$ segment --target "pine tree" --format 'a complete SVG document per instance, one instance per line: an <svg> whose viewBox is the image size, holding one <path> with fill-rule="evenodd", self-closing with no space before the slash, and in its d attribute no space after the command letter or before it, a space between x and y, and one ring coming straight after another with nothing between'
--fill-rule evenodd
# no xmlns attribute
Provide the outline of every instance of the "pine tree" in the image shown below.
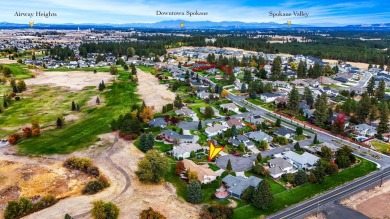
<svg viewBox="0 0 390 219"><path fill-rule="evenodd" d="M233 137L237 136L237 130L236 125L233 125L231 129L231 132Z"/></svg>
<svg viewBox="0 0 390 219"><path fill-rule="evenodd" d="M318 144L317 134L316 133L313 140L313 144Z"/></svg>
<svg viewBox="0 0 390 219"><path fill-rule="evenodd" d="M74 101L72 101L72 105L71 109L72 111L76 111L76 105Z"/></svg>
<svg viewBox="0 0 390 219"><path fill-rule="evenodd" d="M388 106L386 102L384 102L381 104L380 113L380 121L377 128L378 135L380 135L380 137L383 133L387 133L389 129L389 125L388 124L389 120L388 115L389 117L389 111Z"/></svg>
<svg viewBox="0 0 390 219"><path fill-rule="evenodd" d="M327 97L326 93L324 93L320 96L318 95L315 105L315 109L313 116L314 114L315 120L315 124L320 127L324 125L328 118L327 98Z"/></svg>
<svg viewBox="0 0 390 219"><path fill-rule="evenodd" d="M226 171L229 173L232 171L232 167L230 159L229 159L226 167Z"/></svg>
<svg viewBox="0 0 390 219"><path fill-rule="evenodd" d="M278 78L280 78L282 72L282 68L281 67L282 61L280 56L276 56L278 57L274 58L271 69L272 74L273 72L273 77Z"/></svg>
<svg viewBox="0 0 390 219"><path fill-rule="evenodd" d="M242 83L241 90L240 89L241 93L245 93L247 90L245 83Z"/></svg>
<svg viewBox="0 0 390 219"><path fill-rule="evenodd" d="M104 82L103 79L101 83L104 90L106 87Z"/></svg>
<svg viewBox="0 0 390 219"><path fill-rule="evenodd" d="M370 98L369 98L367 93L363 93L359 102L358 102L357 117L359 122L361 123L365 122L368 117L369 113L369 110L371 106L371 103Z"/></svg>
<svg viewBox="0 0 390 219"><path fill-rule="evenodd" d="M374 94L375 82L375 78L373 77L372 76L367 85L367 93L370 95L368 96L373 96Z"/></svg>
<svg viewBox="0 0 390 219"><path fill-rule="evenodd" d="M297 77L300 78L305 78L306 76L306 68L303 62L301 60L298 65L297 72Z"/></svg>
<svg viewBox="0 0 390 219"><path fill-rule="evenodd" d="M280 127L281 125L281 119L279 118L277 118L275 124L275 126Z"/></svg>
<svg viewBox="0 0 390 219"><path fill-rule="evenodd" d="M201 120L199 120L198 125L198 130L202 130L202 124Z"/></svg>
<svg viewBox="0 0 390 219"><path fill-rule="evenodd" d="M299 170L298 171L295 177L295 185L301 185L307 182L308 180L308 176L305 172L305 171L301 169Z"/></svg>
<svg viewBox="0 0 390 219"><path fill-rule="evenodd" d="M378 101L382 101L384 99L385 95L386 84L385 84L384 80L381 80L379 83L378 87L376 91L376 96L378 100Z"/></svg>
<svg viewBox="0 0 390 219"><path fill-rule="evenodd" d="M142 134L140 138L140 147L141 151L146 152L149 150L149 144L148 140L149 140L146 134Z"/></svg>
<svg viewBox="0 0 390 219"><path fill-rule="evenodd" d="M297 151L301 151L302 150L300 146L299 142L296 142L294 146L294 149Z"/></svg>
<svg viewBox="0 0 390 219"><path fill-rule="evenodd" d="M99 105L100 105L100 100L98 96L96 99L96 104Z"/></svg>
<svg viewBox="0 0 390 219"><path fill-rule="evenodd" d="M201 184L196 180L194 180L188 185L187 190L187 201L191 203L200 203L202 200L202 193Z"/></svg>
<svg viewBox="0 0 390 219"><path fill-rule="evenodd" d="M314 100L312 92L309 87L305 87L304 91L304 95L307 105L309 105L311 108L314 102Z"/></svg>
<svg viewBox="0 0 390 219"><path fill-rule="evenodd" d="M299 110L299 104L300 100L299 93L296 87L294 85L288 96L288 108L292 114L293 112L294 116Z"/></svg>
<svg viewBox="0 0 390 219"><path fill-rule="evenodd" d="M153 149L154 147L155 142L153 133L150 132L148 135L148 143L149 145L148 146L149 150Z"/></svg>
<svg viewBox="0 0 390 219"><path fill-rule="evenodd" d="M274 200L273 194L272 194L270 186L267 180L262 180L253 193L252 202L255 207L262 209L266 209L271 206Z"/></svg>
<svg viewBox="0 0 390 219"><path fill-rule="evenodd" d="M59 117L58 117L56 121L56 125L59 129L60 128L63 126L63 119Z"/></svg>
<svg viewBox="0 0 390 219"><path fill-rule="evenodd" d="M250 83L252 79L252 76L250 71L246 71L245 70L244 75L243 81L247 83Z"/></svg>
<svg viewBox="0 0 390 219"><path fill-rule="evenodd" d="M76 111L80 111L80 107L77 103L76 106Z"/></svg>

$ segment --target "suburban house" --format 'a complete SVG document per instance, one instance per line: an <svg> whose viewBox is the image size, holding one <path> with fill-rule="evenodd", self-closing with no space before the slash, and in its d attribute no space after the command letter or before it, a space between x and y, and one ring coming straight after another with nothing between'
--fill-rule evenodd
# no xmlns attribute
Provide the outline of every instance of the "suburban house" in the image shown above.
<svg viewBox="0 0 390 219"><path fill-rule="evenodd" d="M249 132L245 134L247 137L256 141L260 141L264 140L268 142L272 142L273 139L274 138L265 133L261 131L256 131L254 132Z"/></svg>
<svg viewBox="0 0 390 219"><path fill-rule="evenodd" d="M371 137L377 134L376 128L372 126L368 125L364 123L362 124L356 125L352 127L355 131L358 134L362 136L367 136Z"/></svg>
<svg viewBox="0 0 390 219"><path fill-rule="evenodd" d="M231 145L236 147L240 145L241 143L245 145L245 147L249 149L249 148L253 148L255 146L253 142L247 137L243 135L236 135L238 136L234 136L227 141L231 144Z"/></svg>
<svg viewBox="0 0 390 219"><path fill-rule="evenodd" d="M213 111L214 111L214 115L218 115L219 114L219 110L214 107L212 107ZM205 114L205 111L206 107L200 107L199 109L200 113Z"/></svg>
<svg viewBox="0 0 390 219"><path fill-rule="evenodd" d="M282 158L275 158L273 159L268 161L270 175L274 178L278 178L282 176L283 174L287 173L291 173L295 172L295 171L292 164L286 160Z"/></svg>
<svg viewBox="0 0 390 219"><path fill-rule="evenodd" d="M273 133L278 136L282 136L288 139L289 138L293 137L294 135L295 137L295 131L292 130L287 128L282 127L280 128L276 131Z"/></svg>
<svg viewBox="0 0 390 219"><path fill-rule="evenodd" d="M172 155L175 159L179 160L177 159L183 158L181 159L189 158L192 151L196 152L196 151L204 149L198 144L196 143L182 143L178 146L174 146L172 150Z"/></svg>
<svg viewBox="0 0 390 219"><path fill-rule="evenodd" d="M210 94L213 98L219 97L219 94L206 92L207 91L202 91L197 93L197 97L204 100L204 99L208 99L210 98Z"/></svg>
<svg viewBox="0 0 390 219"><path fill-rule="evenodd" d="M164 118L160 117L156 118L155 118L149 121L148 124L151 127L158 127L163 128L167 126L167 123Z"/></svg>
<svg viewBox="0 0 390 219"><path fill-rule="evenodd" d="M325 142L321 143L321 144L314 147L307 146L307 149L305 146L305 150L309 151L310 152L315 154L317 153L321 153L321 151L322 147L326 146L327 147L332 151L333 155L337 152L338 148L337 146L331 143Z"/></svg>
<svg viewBox="0 0 390 219"><path fill-rule="evenodd" d="M190 171L194 171L197 173L198 179L202 184L206 184L216 180L217 176L217 174L213 171L207 167L195 164L192 160L188 160L186 158L183 162L184 166L187 171L192 170Z"/></svg>
<svg viewBox="0 0 390 219"><path fill-rule="evenodd" d="M241 176L237 176L227 175L222 180L222 182L227 190L229 192L230 196L240 199L242 194L248 187L252 186L253 188L257 188L257 187L262 180L260 178L252 176L245 178Z"/></svg>
<svg viewBox="0 0 390 219"><path fill-rule="evenodd" d="M274 102L276 98L280 96L280 95L272 93L264 93L260 94L260 99L265 102L268 103Z"/></svg>
<svg viewBox="0 0 390 219"><path fill-rule="evenodd" d="M229 120L225 121L222 122L222 125L228 128L232 128L233 126L234 124L238 130L239 129L243 127L243 123L242 119L238 118L230 118Z"/></svg>
<svg viewBox="0 0 390 219"><path fill-rule="evenodd" d="M230 111L232 111L238 113L239 113L239 107L233 103L225 103L227 104L222 104L220 105L221 109L226 109Z"/></svg>
<svg viewBox="0 0 390 219"><path fill-rule="evenodd" d="M165 141L170 142L174 142L174 139L178 139L180 143L193 143L194 141L194 136L192 135L181 135L176 132L175 132L171 130L164 130L159 136L163 138Z"/></svg>
<svg viewBox="0 0 390 219"><path fill-rule="evenodd" d="M178 127L184 130L198 130L199 121L182 121L177 124Z"/></svg>
<svg viewBox="0 0 390 219"><path fill-rule="evenodd" d="M287 160L297 168L300 169L304 168L306 169L310 169L314 168L317 162L320 158L312 154L305 152L302 154L301 155L296 153L292 151L288 151L284 154L284 158Z"/></svg>
<svg viewBox="0 0 390 219"><path fill-rule="evenodd" d="M219 124L216 124L212 126L205 129L205 133L210 137L215 136L221 133L222 133L228 129L224 126Z"/></svg>
<svg viewBox="0 0 390 219"><path fill-rule="evenodd" d="M189 116L191 117L196 115L196 113L192 110L186 107L184 107L175 111L175 114L180 115Z"/></svg>
<svg viewBox="0 0 390 219"><path fill-rule="evenodd" d="M248 115L244 117L244 120L247 122L252 123L258 125L256 124L260 124L265 121L260 115Z"/></svg>

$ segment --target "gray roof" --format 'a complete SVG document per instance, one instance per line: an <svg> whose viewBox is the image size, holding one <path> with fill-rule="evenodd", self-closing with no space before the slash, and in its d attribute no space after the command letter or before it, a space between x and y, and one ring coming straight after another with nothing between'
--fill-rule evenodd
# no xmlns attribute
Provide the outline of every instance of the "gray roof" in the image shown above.
<svg viewBox="0 0 390 219"><path fill-rule="evenodd" d="M277 135L279 135L284 136L288 134L293 135L295 132L292 130L287 128L281 127L283 128L279 128L275 133Z"/></svg>
<svg viewBox="0 0 390 219"><path fill-rule="evenodd" d="M161 133L164 135L170 138L179 138L180 135L178 133L171 130L165 130Z"/></svg>
<svg viewBox="0 0 390 219"><path fill-rule="evenodd" d="M228 140L228 144L229 143L233 146L239 146L240 143L241 142L236 139L231 138Z"/></svg>
<svg viewBox="0 0 390 219"><path fill-rule="evenodd" d="M275 158L268 161L268 162L271 167L280 167L282 169L290 167L293 167L293 165L289 162L282 158Z"/></svg>
<svg viewBox="0 0 390 219"><path fill-rule="evenodd" d="M249 141L249 140L246 136L242 135L238 135L237 134L236 139L241 142Z"/></svg>
<svg viewBox="0 0 390 219"><path fill-rule="evenodd" d="M268 142L272 141L273 139L274 138L265 133L261 131L255 131L257 132L252 132L246 133L246 137L247 136L252 139L256 141L260 141L266 139L268 140Z"/></svg>
<svg viewBox="0 0 390 219"><path fill-rule="evenodd" d="M167 123L164 118L160 117L156 118L154 118L154 119L148 122L149 126L154 127L166 126L167 124Z"/></svg>
<svg viewBox="0 0 390 219"><path fill-rule="evenodd" d="M200 122L196 121L182 121L177 125L180 129L181 128L184 130L197 130L198 126L198 123Z"/></svg>
<svg viewBox="0 0 390 219"><path fill-rule="evenodd" d="M251 176L247 178L241 177L242 176L238 176L226 175L222 180L228 188L229 193L230 192L238 195L241 196L241 195L245 189L246 189L250 186L256 188L262 180L263 179L261 179L257 177Z"/></svg>
<svg viewBox="0 0 390 219"><path fill-rule="evenodd" d="M295 162L299 163L303 165L306 164L310 164L308 165L314 166L316 163L320 158L316 156L309 153L305 152L304 153L300 155L292 151L287 151L284 156L289 159Z"/></svg>

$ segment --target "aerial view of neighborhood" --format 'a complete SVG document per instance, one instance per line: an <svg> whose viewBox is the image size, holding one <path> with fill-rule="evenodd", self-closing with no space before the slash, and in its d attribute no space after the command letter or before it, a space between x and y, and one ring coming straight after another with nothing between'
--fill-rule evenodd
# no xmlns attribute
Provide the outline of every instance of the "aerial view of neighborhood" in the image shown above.
<svg viewBox="0 0 390 219"><path fill-rule="evenodd" d="M49 0L1 2L0 27L0 218L11 219L291 219L390 219L390 1L344 1L338 0L318 1L213 1L97 0L69 1Z"/></svg>

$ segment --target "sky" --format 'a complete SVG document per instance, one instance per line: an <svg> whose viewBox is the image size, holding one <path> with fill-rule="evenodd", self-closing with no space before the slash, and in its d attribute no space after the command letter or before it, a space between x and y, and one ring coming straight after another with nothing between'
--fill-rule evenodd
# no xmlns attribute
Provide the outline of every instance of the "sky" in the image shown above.
<svg viewBox="0 0 390 219"><path fill-rule="evenodd" d="M0 6L2 10L0 14L0 22L25 23L32 21L36 23L109 23L115 24L134 23L152 23L167 20L175 20L180 19L190 21L212 21L216 22L225 21L259 22L271 22L284 23L288 20L296 24L337 24L341 25L352 24L390 23L390 1L386 0L359 0L355 1L327 0L316 1L300 0L295 1L287 0L271 1L273 0L215 0L211 1L199 0L189 0L185 1L179 0L20 0L16 1L0 0ZM194 12L196 11L207 12L207 15L195 16L182 15L170 16L156 15L156 11L171 12L183 12L190 11ZM56 16L46 18L35 16L36 11L43 11L55 13ZM285 17L277 16L273 17L268 14L272 11L274 13L291 13L292 16ZM309 14L306 18L292 15L294 11L302 11ZM28 13L34 13L34 17L24 16L15 16L15 12Z"/></svg>

